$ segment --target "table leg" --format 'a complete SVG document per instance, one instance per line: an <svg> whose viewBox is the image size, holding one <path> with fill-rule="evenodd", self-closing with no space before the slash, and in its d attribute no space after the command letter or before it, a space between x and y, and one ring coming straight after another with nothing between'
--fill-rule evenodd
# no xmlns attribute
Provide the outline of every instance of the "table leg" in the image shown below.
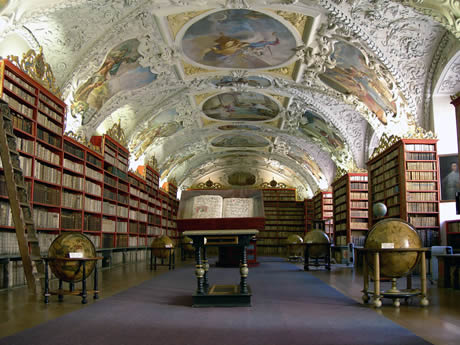
<svg viewBox="0 0 460 345"><path fill-rule="evenodd" d="M59 291L58 296L58 301L61 302L63 301L64 297L62 293L63 287L63 283L62 279L59 279L59 283L58 290Z"/></svg>
<svg viewBox="0 0 460 345"><path fill-rule="evenodd" d="M304 257L305 255L304 264L304 271L309 271L309 248L308 244L306 245L305 246L305 252Z"/></svg>
<svg viewBox="0 0 460 345"><path fill-rule="evenodd" d="M150 270L152 270L153 266L153 248L150 248Z"/></svg>
<svg viewBox="0 0 460 345"><path fill-rule="evenodd" d="M380 253L377 252L373 253L374 258L374 299L373 303L375 307L379 308L382 305L380 293L380 275L379 258L379 254Z"/></svg>
<svg viewBox="0 0 460 345"><path fill-rule="evenodd" d="M363 264L363 294L362 298L364 303L368 303L370 298L369 297L369 272L367 263L366 259L366 255L365 254L362 256Z"/></svg>
<svg viewBox="0 0 460 345"><path fill-rule="evenodd" d="M203 246L203 261L204 277L203 281L204 289L207 290L208 290L209 286L208 277L209 265L207 255L207 251L206 246Z"/></svg>
<svg viewBox="0 0 460 345"><path fill-rule="evenodd" d="M45 259L45 278L44 297L44 303L47 304L49 303L49 295L50 297L49 288L49 274L48 265L48 261L49 260Z"/></svg>
<svg viewBox="0 0 460 345"><path fill-rule="evenodd" d="M425 307L429 305L429 301L427 297L427 291L426 272L426 267L425 252L421 252L421 293L422 297L421 302L420 301L421 306Z"/></svg>
<svg viewBox="0 0 460 345"><path fill-rule="evenodd" d="M247 281L248 271L247 259L246 246L243 245L241 248L241 252L240 273L240 277L241 275L240 284L240 292L244 294L248 293Z"/></svg>
<svg viewBox="0 0 460 345"><path fill-rule="evenodd" d="M328 249L328 250L326 258L326 268L329 272L331 269L331 263L330 265L331 259L330 261L331 253L331 249L329 244L327 245Z"/></svg>
<svg viewBox="0 0 460 345"><path fill-rule="evenodd" d="M99 298L98 292L98 268L97 261L95 261L94 276L94 295L93 297L95 300Z"/></svg>
<svg viewBox="0 0 460 345"><path fill-rule="evenodd" d="M81 295L82 299L82 304L86 304L87 302L87 297L86 280L86 266L85 261L82 261L82 269L83 273L82 286L82 291Z"/></svg>
<svg viewBox="0 0 460 345"><path fill-rule="evenodd" d="M197 294L204 294L204 290L203 277L205 272L203 268L201 257L201 247L197 245L196 247L195 245L195 255L196 265L195 274L197 278Z"/></svg>

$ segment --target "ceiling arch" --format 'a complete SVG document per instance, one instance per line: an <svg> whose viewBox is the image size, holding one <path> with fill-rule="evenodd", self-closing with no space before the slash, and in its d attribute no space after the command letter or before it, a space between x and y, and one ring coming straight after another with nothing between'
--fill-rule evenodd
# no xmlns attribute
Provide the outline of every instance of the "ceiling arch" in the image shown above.
<svg viewBox="0 0 460 345"><path fill-rule="evenodd" d="M0 38L13 34L20 35L34 49L42 48L69 107L65 129L86 136L103 133L118 122L125 131L134 166L153 156L157 159L163 179L173 177L184 186L190 186L204 176L225 177L236 171L250 173L260 179L271 174L309 195L330 185L337 171L354 166L362 169L383 133L401 135L420 126L430 129L429 99L434 78L439 79L439 66L448 63L438 58L447 50L450 57L458 53L458 10L449 2L398 0L353 1L333 0L275 0L195 0L174 1L116 0L112 1L64 0L9 0L0 11L4 24ZM448 76L440 76L446 80L454 80Z"/></svg>

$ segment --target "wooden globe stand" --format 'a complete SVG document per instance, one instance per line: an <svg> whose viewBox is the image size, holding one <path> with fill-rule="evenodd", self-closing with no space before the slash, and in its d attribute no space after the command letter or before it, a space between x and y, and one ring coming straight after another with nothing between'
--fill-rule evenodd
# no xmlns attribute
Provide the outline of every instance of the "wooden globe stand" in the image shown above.
<svg viewBox="0 0 460 345"><path fill-rule="evenodd" d="M429 306L429 301L427 297L426 268L425 253L430 249L426 248L403 248L381 249L376 249L360 248L356 250L363 252L363 273L364 285L362 290L364 303L368 303L370 299L370 295L373 295L373 305L378 308L382 306L381 298L388 298L393 300L393 305L399 308L401 297L407 302L409 298L421 296L420 305L424 307ZM392 286L389 290L383 291L380 290L380 283L382 278L380 272L380 254L389 252L414 252L418 253L418 260L421 266L421 271L420 275L421 283L421 289L412 289L412 282L410 273L406 277L407 282L406 289L399 290L396 285L398 278L392 278ZM371 253L373 258L374 272L373 276L371 277L367 262L366 253ZM372 292L369 288L370 277L374 282L374 289Z"/></svg>
<svg viewBox="0 0 460 345"><path fill-rule="evenodd" d="M304 271L309 271L311 265L317 267L324 266L329 272L331 269L331 243L304 243L305 248L304 255L305 256L304 261ZM311 257L310 252L319 250L324 251L324 255L316 257ZM310 263L310 259L312 259L313 263Z"/></svg>
<svg viewBox="0 0 460 345"><path fill-rule="evenodd" d="M81 296L82 299L81 304L87 304L87 295L93 293L94 300L99 299L98 279L98 274L97 261L94 266L94 290L87 290L87 284L86 263L92 261L102 260L104 257L84 258L54 258L44 257L45 265L45 276L44 299L45 304L49 304L49 297L52 295L58 295L58 301L61 302L64 300L64 295L74 295ZM82 289L75 289L75 282L69 282L69 290L63 290L63 280L59 278L59 286L57 290L50 290L49 286L50 286L49 282L50 278L48 266L50 261L55 261L78 262L80 270L81 267L83 277L81 281L82 285Z"/></svg>
<svg viewBox="0 0 460 345"><path fill-rule="evenodd" d="M174 270L175 268L175 257L174 252L175 248L174 247L168 248L164 247L166 248L150 248L151 255L150 256L150 270L157 270L157 266L168 266L168 270ZM165 263L165 258L164 256L160 257L158 257L153 253L156 251L168 251L168 261L169 262ZM160 259L160 263L157 263L157 259Z"/></svg>

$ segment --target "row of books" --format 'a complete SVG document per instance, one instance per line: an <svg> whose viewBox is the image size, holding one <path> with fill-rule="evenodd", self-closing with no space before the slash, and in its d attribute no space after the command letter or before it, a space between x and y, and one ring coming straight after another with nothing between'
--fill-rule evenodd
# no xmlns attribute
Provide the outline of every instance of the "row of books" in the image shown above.
<svg viewBox="0 0 460 345"><path fill-rule="evenodd" d="M407 211L410 212L437 212L439 211L437 202L430 202L420 203L416 202L418 203L408 203L407 206Z"/></svg>
<svg viewBox="0 0 460 345"><path fill-rule="evenodd" d="M60 216L59 212L56 212L46 209L35 207L33 211L33 215L34 221L36 228L53 229L59 229L60 221Z"/></svg>
<svg viewBox="0 0 460 345"><path fill-rule="evenodd" d="M55 148L60 148L61 146L61 137L48 132L49 131L42 130L41 128L37 128L37 135L38 139L42 140L53 146L57 147Z"/></svg>
<svg viewBox="0 0 460 345"><path fill-rule="evenodd" d="M351 189L363 189L367 190L368 188L368 183L362 183L352 182L350 185Z"/></svg>
<svg viewBox="0 0 460 345"><path fill-rule="evenodd" d="M83 174L84 169L84 165L80 163L64 158L63 163L64 168L65 168L78 173Z"/></svg>
<svg viewBox="0 0 460 345"><path fill-rule="evenodd" d="M18 96L29 103L33 105L35 104L35 100L36 98L30 94L31 93L25 91L8 80L4 78L3 84L4 88Z"/></svg>
<svg viewBox="0 0 460 345"><path fill-rule="evenodd" d="M436 153L428 153L426 152L422 153L418 153L406 152L406 159L409 160L436 160Z"/></svg>
<svg viewBox="0 0 460 345"><path fill-rule="evenodd" d="M8 70L9 69L4 69L4 74L11 80L18 84L23 88L33 94L35 94L36 90L36 88L29 84L25 82L15 74Z"/></svg>
<svg viewBox="0 0 460 345"><path fill-rule="evenodd" d="M38 107L39 110L48 116L52 118L62 124L63 120L63 115L58 113L51 109L45 104L43 102L39 102Z"/></svg>
<svg viewBox="0 0 460 345"><path fill-rule="evenodd" d="M303 231L304 227L304 223L300 223L297 225L265 225L265 231L281 231L285 230L294 231Z"/></svg>
<svg viewBox="0 0 460 345"><path fill-rule="evenodd" d="M435 145L433 144L405 144L405 150L408 151L435 151Z"/></svg>
<svg viewBox="0 0 460 345"><path fill-rule="evenodd" d="M33 125L31 121L26 119L22 115L13 112L12 115L13 126L27 133L32 134L33 130Z"/></svg>
<svg viewBox="0 0 460 345"><path fill-rule="evenodd" d="M435 162L406 162L406 166L407 170L436 170L437 168L437 163Z"/></svg>
<svg viewBox="0 0 460 345"><path fill-rule="evenodd" d="M82 220L81 213L75 212L71 212L63 210L61 214L61 228L64 229L81 229L82 227Z"/></svg>
<svg viewBox="0 0 460 345"><path fill-rule="evenodd" d="M48 117L44 115L43 115L39 112L37 115L37 123L41 125L57 135L61 135L62 133L62 127L58 125L57 125Z"/></svg>
<svg viewBox="0 0 460 345"><path fill-rule="evenodd" d="M33 108L21 103L12 97L7 94L7 93L3 92L1 99L7 103L8 103L9 107L16 111L17 112L26 116L32 119L33 117Z"/></svg>
<svg viewBox="0 0 460 345"><path fill-rule="evenodd" d="M62 113L64 112L64 110L61 105L59 105L50 98L43 93L40 92L39 95L39 99L49 104L55 109L59 112Z"/></svg>
<svg viewBox="0 0 460 345"><path fill-rule="evenodd" d="M434 216L429 216L413 215L409 214L408 218L408 222L412 224L413 226L418 227L434 227L439 226L438 221L438 217Z"/></svg>

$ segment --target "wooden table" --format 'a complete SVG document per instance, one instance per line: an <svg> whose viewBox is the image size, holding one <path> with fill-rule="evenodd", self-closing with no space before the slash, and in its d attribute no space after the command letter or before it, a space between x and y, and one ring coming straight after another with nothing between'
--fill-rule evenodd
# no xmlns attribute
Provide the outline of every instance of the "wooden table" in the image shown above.
<svg viewBox="0 0 460 345"><path fill-rule="evenodd" d="M86 262L101 260L103 259L102 255L101 257L87 258L53 258L45 257L41 258L45 261L45 278L44 301L45 305L49 303L49 297L52 295L58 295L58 301L61 302L63 301L64 295L76 295L81 296L82 300L81 303L86 305L87 301L87 297L88 293L92 293L95 300L99 298L98 281L98 273L97 262L95 262L94 271L94 290L87 290L87 286L86 281L87 277L86 272ZM48 267L49 261L59 261L78 262L81 266L83 277L81 281L82 283L82 288L76 290L75 287L74 282L69 282L69 290L63 290L63 280L59 278L59 286L58 290L50 290L49 285L49 271Z"/></svg>
<svg viewBox="0 0 460 345"><path fill-rule="evenodd" d="M427 297L426 266L425 253L430 250L427 248L398 248L378 249L358 248L357 250L362 253L363 263L363 272L364 286L362 291L363 293L363 300L366 304L370 299L369 295L373 295L373 305L378 308L382 306L381 298L392 298L394 307L399 307L401 298L407 299L413 297L418 296L422 297L420 302L421 306L425 307L429 305L429 301ZM387 253L391 252L415 252L419 254L418 261L421 266L421 271L420 275L421 283L421 289L412 289L412 283L410 274L407 275L407 282L406 289L402 290L397 290L396 283L397 278L392 278L392 289L382 292L380 289L381 274L380 273L380 255L383 253ZM371 253L373 258L374 270L373 281L374 279L374 290L373 292L369 290L369 282L370 278L369 269L367 262L366 253Z"/></svg>
<svg viewBox="0 0 460 345"><path fill-rule="evenodd" d="M204 230L184 231L183 235L192 238L195 251L195 256L196 264L195 273L197 280L197 288L193 298L193 307L213 307L220 306L222 307L251 306L251 290L247 283L248 271L246 248L250 243L252 237L260 231L253 229L229 229L227 230ZM206 246L216 246L220 247L227 246L236 246L240 248L240 281L239 285L214 285L210 287L208 281L208 277L209 265L206 253Z"/></svg>
<svg viewBox="0 0 460 345"><path fill-rule="evenodd" d="M455 289L460 289L460 254L437 254L436 256L438 260L438 287L444 288L448 288L452 287ZM453 269L452 276L451 275L451 269Z"/></svg>

